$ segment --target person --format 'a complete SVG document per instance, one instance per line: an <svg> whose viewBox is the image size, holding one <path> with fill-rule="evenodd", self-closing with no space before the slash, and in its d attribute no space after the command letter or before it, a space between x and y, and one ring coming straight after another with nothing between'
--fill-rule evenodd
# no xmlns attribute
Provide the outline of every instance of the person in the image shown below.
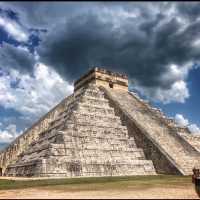
<svg viewBox="0 0 200 200"><path fill-rule="evenodd" d="M195 179L199 177L200 175L200 170L195 168L195 166L192 171L193 171L192 180L193 183L195 183Z"/></svg>
<svg viewBox="0 0 200 200"><path fill-rule="evenodd" d="M200 170L195 168L195 166L192 171L193 171L192 180L192 181L195 185L195 188L196 192L200 198Z"/></svg>

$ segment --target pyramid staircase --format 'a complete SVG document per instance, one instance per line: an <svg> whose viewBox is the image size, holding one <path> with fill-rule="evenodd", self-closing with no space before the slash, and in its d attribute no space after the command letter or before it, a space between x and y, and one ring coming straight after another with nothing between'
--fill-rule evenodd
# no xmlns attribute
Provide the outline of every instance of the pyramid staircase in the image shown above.
<svg viewBox="0 0 200 200"><path fill-rule="evenodd" d="M186 175L192 174L193 167L200 167L200 153L198 149L191 144L188 139L184 139L186 138L185 134L183 138L179 133L175 131L175 126L168 126L162 117L157 114L157 111L153 110L149 105L131 93L126 91L109 89L101 86L101 90L105 92L108 99L113 101L116 108L121 110L121 113L125 114L130 121L137 126L140 130L145 136L160 152L168 161L169 164L176 168L179 174ZM160 159L159 161L151 155L150 157L153 161L155 167L162 164ZM143 148L143 144L140 144L140 147ZM147 154L150 152L144 152ZM147 150L150 151L150 148ZM157 157L157 155L154 156Z"/></svg>
<svg viewBox="0 0 200 200"><path fill-rule="evenodd" d="M31 143L27 149L22 153L20 155L15 163L8 165L5 171L6 176L51 176L59 177L102 176L147 175L155 175L156 173L152 161L146 159L143 150L137 147L134 138L128 135L127 127L122 124L120 117L115 115L114 109L109 104L109 100L104 97L104 92L99 89L95 84L89 84L75 92L72 97L68 100L67 104L64 110L60 111L55 119L51 121L48 127L45 131L41 132L37 140Z"/></svg>

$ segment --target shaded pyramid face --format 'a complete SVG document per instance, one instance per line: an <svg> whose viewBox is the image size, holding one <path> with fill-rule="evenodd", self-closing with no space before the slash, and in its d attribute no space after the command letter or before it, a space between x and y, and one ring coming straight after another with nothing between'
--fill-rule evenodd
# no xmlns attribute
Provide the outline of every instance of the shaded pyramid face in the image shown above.
<svg viewBox="0 0 200 200"><path fill-rule="evenodd" d="M132 175L151 175L156 174L152 161L146 160L142 149L138 148L135 143L134 138L128 136L128 132L126 126L123 126L119 116L115 115L114 109L109 104L109 100L105 98L104 93L94 84L89 84L87 87L83 87L76 91L71 97L67 99L65 109L59 112L56 118L50 124L47 130L41 133L37 141L31 144L25 152L21 154L16 163L8 166L5 172L5 175L12 176L62 176L66 177L85 176L109 176Z"/></svg>

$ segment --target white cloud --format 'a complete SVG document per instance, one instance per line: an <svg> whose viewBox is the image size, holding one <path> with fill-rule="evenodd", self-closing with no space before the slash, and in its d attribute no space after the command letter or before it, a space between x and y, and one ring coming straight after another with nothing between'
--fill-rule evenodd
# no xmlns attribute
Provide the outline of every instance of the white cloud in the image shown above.
<svg viewBox="0 0 200 200"><path fill-rule="evenodd" d="M52 69L46 66L41 63L39 63L34 66L34 71L33 76L26 74L22 74L18 71L14 69L10 69L8 72L2 71L0 72L4 74L0 76L0 105L5 108L11 108L17 111L22 115L17 118L23 122L23 124L30 125L34 123L37 119L47 112L54 106L60 102L63 98L73 92L73 86L66 81L61 78L61 76ZM19 132L16 131L16 125L12 123L18 123L14 119L8 122L9 126L5 127L6 122L1 123L0 130L0 142L10 142L15 139L18 135L22 133L22 130ZM11 87L11 83L15 85L15 87Z"/></svg>
<svg viewBox="0 0 200 200"><path fill-rule="evenodd" d="M23 132L17 132L16 130L16 126L15 124L11 124L8 126L3 130L0 129L0 143L5 143L3 142L7 143L10 142L16 138L16 137L22 133Z"/></svg>
<svg viewBox="0 0 200 200"><path fill-rule="evenodd" d="M182 66L179 66L175 64L171 64L166 68L168 69L166 73L163 73L161 77L160 78L161 81L169 82L172 81L180 81L185 79L186 77L187 79L188 74L190 69L192 69L193 63L191 62L189 62Z"/></svg>
<svg viewBox="0 0 200 200"><path fill-rule="evenodd" d="M172 101L183 103L185 102L185 98L186 100L190 95L189 96L189 91L187 87L187 84L185 80L187 77L189 73L189 71L192 67L193 66L191 62L187 62L184 66L178 66L174 64L169 65L168 67L168 71L161 76L160 79L161 81L165 83L170 83L168 84L172 86L168 89L164 90L158 89L155 94L155 98L163 102L164 103L169 103Z"/></svg>
<svg viewBox="0 0 200 200"><path fill-rule="evenodd" d="M0 105L6 108L12 108L19 112L26 117L38 118L45 113L54 106L66 96L73 92L73 86L66 81L61 78L61 76L52 69L46 66L41 63L39 63L34 66L34 72L33 76L26 74L21 74L19 71L12 69L9 70L9 74L5 74L2 76L0 76ZM15 83L17 87L12 87L10 83Z"/></svg>
<svg viewBox="0 0 200 200"><path fill-rule="evenodd" d="M3 105L7 104L7 103L15 101L15 97L10 93L9 93L7 89L11 86L9 86L9 82L8 80L9 76L7 75L4 77L0 77L0 104Z"/></svg>
<svg viewBox="0 0 200 200"><path fill-rule="evenodd" d="M200 129L196 124L192 124L188 126L188 127L191 132L191 133L196 134L200 134Z"/></svg>
<svg viewBox="0 0 200 200"><path fill-rule="evenodd" d="M196 47L200 47L200 39L197 39L192 42L192 46L195 48Z"/></svg>
<svg viewBox="0 0 200 200"><path fill-rule="evenodd" d="M135 82L133 87L143 95L147 96L150 99L156 101L160 101L165 104L173 102L177 102L184 103L186 98L187 99L190 96L189 93L186 82L185 82L182 80L181 80L173 83L169 89L165 89L158 87L146 87L137 85L137 83Z"/></svg>
<svg viewBox="0 0 200 200"><path fill-rule="evenodd" d="M73 86L66 81L61 78L61 76L52 69L46 66L41 63L39 63L34 66L34 71L33 76L26 74L22 74L18 71L14 69L10 69L9 71L1 71L2 75L0 77L0 105L5 108L11 108L19 112L21 116L18 117L19 120L23 121L23 124L30 125L34 123L37 119L47 112L54 106L60 102L63 98L73 92ZM19 132L16 131L16 126L17 125L13 124L18 122L14 119L8 122L9 125L5 127L6 122L0 123L0 142L10 142L15 139L18 135L22 133L22 130ZM15 87L11 86L11 83L15 85Z"/></svg>
<svg viewBox="0 0 200 200"><path fill-rule="evenodd" d="M184 116L180 114L176 114L175 117L175 121L178 125L183 126L187 126L189 124L188 120L183 117Z"/></svg>
<svg viewBox="0 0 200 200"><path fill-rule="evenodd" d="M157 89L155 94L155 98L163 102L164 103L169 103L173 101L183 103L185 102L185 99L189 97L189 91L186 84L187 83L182 80L181 80L172 84L171 88L166 90L161 89L159 88Z"/></svg>
<svg viewBox="0 0 200 200"><path fill-rule="evenodd" d="M182 127L187 126L191 133L194 134L200 134L200 128L195 124L189 124L189 120L183 117L184 116L180 114L176 114L174 120L175 118L175 121L178 125Z"/></svg>
<svg viewBox="0 0 200 200"><path fill-rule="evenodd" d="M165 104L169 103L174 102L184 103L186 99L190 96L188 87L187 86L186 78L188 77L189 72L192 68L193 66L191 62L187 62L184 66L180 67L174 64L169 65L166 72L162 74L163 75L159 77L159 81L163 84L170 86L170 88L165 88L157 86L153 87L147 87L141 86L136 82L138 81L134 80L135 81L133 87L137 90L142 94L155 101L160 101Z"/></svg>
<svg viewBox="0 0 200 200"><path fill-rule="evenodd" d="M2 26L8 33L11 36L15 39L20 42L27 42L29 37L28 34L29 33L18 24L14 21L4 17L0 16L0 26Z"/></svg>

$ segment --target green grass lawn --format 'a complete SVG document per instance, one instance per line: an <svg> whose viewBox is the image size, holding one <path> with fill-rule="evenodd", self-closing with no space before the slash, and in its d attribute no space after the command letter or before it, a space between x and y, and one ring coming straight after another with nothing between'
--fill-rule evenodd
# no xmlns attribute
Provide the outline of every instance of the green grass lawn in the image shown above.
<svg viewBox="0 0 200 200"><path fill-rule="evenodd" d="M40 187L56 189L62 189L79 190L83 190L114 189L118 189L137 188L141 188L159 186L165 187L165 186L169 187L180 186L186 186L191 185L191 176L185 176L165 175L159 175L155 176L134 176L112 177L100 177L78 178L51 179L31 180L12 180L0 179L0 190L15 189L19 189L31 187Z"/></svg>

